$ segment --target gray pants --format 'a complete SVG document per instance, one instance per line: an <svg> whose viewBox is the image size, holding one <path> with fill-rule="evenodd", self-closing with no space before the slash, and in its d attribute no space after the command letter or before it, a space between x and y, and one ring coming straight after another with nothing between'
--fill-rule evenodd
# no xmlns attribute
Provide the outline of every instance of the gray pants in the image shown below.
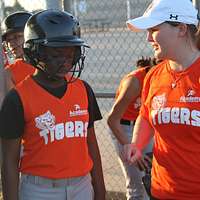
<svg viewBox="0 0 200 200"><path fill-rule="evenodd" d="M49 179L37 176L23 174L21 175L20 194L20 200L93 200L94 198L94 193L93 188L91 182L91 177L89 174L85 176L75 178L61 179Z"/></svg>
<svg viewBox="0 0 200 200"><path fill-rule="evenodd" d="M149 199L144 188L142 181L143 172L140 171L136 166L127 164L128 163L123 162L122 158L121 157L122 146L117 140L114 136L113 139L118 156L119 161L126 181L126 194L127 200L145 200ZM128 137L130 142L131 142L132 139L133 125L121 125ZM151 142L146 148L144 151L144 153L153 151L152 150L153 142Z"/></svg>

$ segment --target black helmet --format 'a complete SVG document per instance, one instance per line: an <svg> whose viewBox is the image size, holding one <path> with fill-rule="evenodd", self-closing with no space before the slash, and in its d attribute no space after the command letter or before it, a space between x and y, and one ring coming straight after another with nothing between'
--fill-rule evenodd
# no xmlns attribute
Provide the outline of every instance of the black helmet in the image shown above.
<svg viewBox="0 0 200 200"><path fill-rule="evenodd" d="M41 44L45 46L54 47L76 46L87 46L81 38L80 40L80 26L78 21L69 13L63 11L55 10L44 10L32 16L28 21L24 31L25 45L26 48L27 43Z"/></svg>
<svg viewBox="0 0 200 200"><path fill-rule="evenodd" d="M45 71L38 66L40 59L40 52L41 46L52 47L76 47L75 55L73 61L74 70L72 72L79 72L79 77L84 65L84 47L88 47L80 37L80 27L79 23L75 17L70 14L70 13L58 10L49 9L39 12L35 14L30 18L26 24L24 31L24 52L26 61L34 66L39 69ZM76 69L77 64L79 67L78 71Z"/></svg>
<svg viewBox="0 0 200 200"><path fill-rule="evenodd" d="M2 28L2 40L5 41L6 39L6 34L19 31L23 31L26 23L28 19L29 19L32 14L28 12L20 11L21 12L16 12L11 14L4 19L2 23L1 30Z"/></svg>

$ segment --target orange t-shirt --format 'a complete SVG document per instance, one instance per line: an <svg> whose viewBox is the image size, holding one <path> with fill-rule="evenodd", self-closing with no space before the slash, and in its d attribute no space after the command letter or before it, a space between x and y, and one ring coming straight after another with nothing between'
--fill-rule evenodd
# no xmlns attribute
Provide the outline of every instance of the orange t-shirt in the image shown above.
<svg viewBox="0 0 200 200"><path fill-rule="evenodd" d="M133 99L132 100L128 106L122 117L123 119L132 121L136 120L136 119L138 115L141 104L141 99L140 94L139 96ZM143 81L145 76L147 72L146 73L146 68L142 68L135 70L126 75L121 81L119 86L116 92L116 95L115 100L118 97L123 87L124 82L130 77L135 77L139 80L139 84L142 86L143 85Z"/></svg>
<svg viewBox="0 0 200 200"><path fill-rule="evenodd" d="M20 171L24 173L50 178L65 178L82 176L86 174L91 170L93 163L88 153L87 140L87 131L89 119L88 108L88 103L87 92L83 82L81 80L77 80L73 83L69 84L65 95L60 99L52 95L42 88L29 77L15 87L22 101L24 111L25 125L23 137L22 155L20 163Z"/></svg>
<svg viewBox="0 0 200 200"><path fill-rule="evenodd" d="M6 69L10 71L11 72L11 76L14 83L16 85L23 80L29 75L33 74L35 72L35 68L31 65L23 61L23 59L16 59L16 61L12 64L7 65L5 68Z"/></svg>
<svg viewBox="0 0 200 200"><path fill-rule="evenodd" d="M151 124L155 131L154 154L152 172L152 195L160 199L189 200L200 200L200 117L200 65L200 58L192 64L192 65L182 72L176 72L171 70L168 60L164 61L151 70L151 72L145 77L142 94L142 101L143 103L140 110L140 115L147 119Z"/></svg>

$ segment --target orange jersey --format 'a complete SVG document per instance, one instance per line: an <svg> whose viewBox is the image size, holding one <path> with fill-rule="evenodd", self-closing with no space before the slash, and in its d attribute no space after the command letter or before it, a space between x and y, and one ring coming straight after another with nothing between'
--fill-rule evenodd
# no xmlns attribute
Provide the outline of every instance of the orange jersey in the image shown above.
<svg viewBox="0 0 200 200"><path fill-rule="evenodd" d="M140 111L140 115L147 119L151 124L155 132L154 155L152 173L152 195L157 198L161 199L188 200L200 200L200 117L200 65L200 58L183 72L176 72L171 69L168 61L164 61L152 69L150 73L146 76L142 93L142 101L143 103Z"/></svg>
<svg viewBox="0 0 200 200"><path fill-rule="evenodd" d="M132 121L136 120L136 119L138 115L141 103L141 99L139 95L138 97L134 98L128 106L122 118L128 120ZM139 80L139 84L142 86L143 85L143 81L146 74L146 68L141 68L136 70L135 70L126 75L121 81L116 93L116 97L115 98L117 99L123 87L123 83L127 80L127 78L131 77L135 77Z"/></svg>
<svg viewBox="0 0 200 200"><path fill-rule="evenodd" d="M88 103L87 92L83 82L81 80L77 80L73 83L68 85L65 95L60 99L50 94L36 83L34 82L32 78L28 78L16 86L16 89L20 96L23 105L24 111L25 125L23 137L23 148L20 164L20 171L26 174L30 174L50 178L65 178L82 176L88 173L91 169L93 164L88 152L87 141L87 131L89 118L88 109Z"/></svg>
<svg viewBox="0 0 200 200"><path fill-rule="evenodd" d="M16 85L23 80L29 75L33 74L35 72L35 68L29 64L24 62L22 59L17 59L13 64L7 65L5 69L9 70L11 72L11 76L14 83Z"/></svg>

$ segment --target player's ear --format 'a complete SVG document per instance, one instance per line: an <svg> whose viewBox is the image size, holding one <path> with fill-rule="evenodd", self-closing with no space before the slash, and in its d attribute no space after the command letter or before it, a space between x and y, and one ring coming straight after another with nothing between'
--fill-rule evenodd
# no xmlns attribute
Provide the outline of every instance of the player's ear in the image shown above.
<svg viewBox="0 0 200 200"><path fill-rule="evenodd" d="M179 36L182 37L186 35L188 30L188 26L186 24L182 23L181 23L177 26L179 29Z"/></svg>

